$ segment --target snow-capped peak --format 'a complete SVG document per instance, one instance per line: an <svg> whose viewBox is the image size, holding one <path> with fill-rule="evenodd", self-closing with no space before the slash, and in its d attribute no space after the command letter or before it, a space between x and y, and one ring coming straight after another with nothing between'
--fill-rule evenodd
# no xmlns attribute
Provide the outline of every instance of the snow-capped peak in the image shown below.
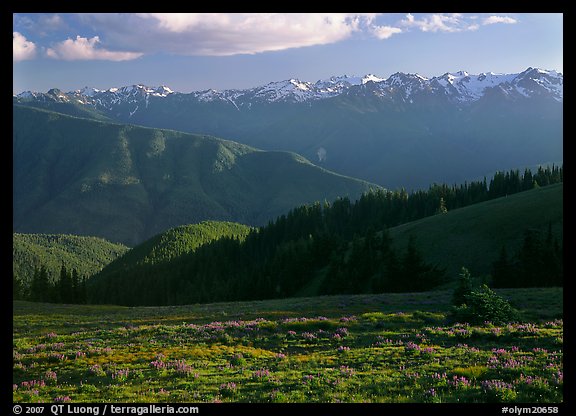
<svg viewBox="0 0 576 416"><path fill-rule="evenodd" d="M369 74L362 77L361 83L364 84L368 82L381 82L385 80L385 79L378 77L372 74Z"/></svg>
<svg viewBox="0 0 576 416"><path fill-rule="evenodd" d="M88 97L92 97L98 93L102 91L101 90L94 88L86 86L80 90L74 91L77 93L84 96Z"/></svg>
<svg viewBox="0 0 576 416"><path fill-rule="evenodd" d="M429 78L416 74L397 72L384 79L371 73L363 76L349 75L335 76L312 83L294 78L281 81L274 81L262 86L243 90L235 89L219 91L212 89L192 93L188 95L201 102L219 101L233 105L238 109L245 104L247 109L254 103L292 102L297 103L315 101L337 96L349 92L355 94L372 94L381 97L401 97L407 102L413 102L414 94L437 94L455 102L473 102L483 97L487 89L498 87L501 91L518 96L551 96L558 101L563 100L563 75L556 71L530 67L520 73L507 74L491 72L485 72L475 75L463 70L455 72L447 72L440 76ZM17 95L16 100L44 100L71 101L100 106L110 109L122 103L130 104L130 112L142 102L148 108L151 97L164 98L177 93L165 85L151 87L141 84L134 84L129 86L115 87L104 90L86 87L70 93L64 93L55 88L45 94L26 91ZM370 87L365 86L370 83Z"/></svg>

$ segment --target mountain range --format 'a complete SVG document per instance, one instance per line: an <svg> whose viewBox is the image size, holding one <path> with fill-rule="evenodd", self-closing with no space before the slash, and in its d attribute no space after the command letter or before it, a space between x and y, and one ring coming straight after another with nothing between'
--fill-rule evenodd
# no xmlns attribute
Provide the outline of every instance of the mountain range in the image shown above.
<svg viewBox="0 0 576 416"><path fill-rule="evenodd" d="M176 92L165 86L149 87L141 84L103 90L89 88L68 92L52 89L46 93L25 92L13 97L14 103L43 108L83 117L217 136L266 150L293 151L332 171L373 182L388 188L423 188L434 182L458 183L498 170L563 160L563 75L551 70L529 68L522 72L511 74L482 73L474 75L461 71L430 78L415 74L396 73L387 78L375 76L336 76L312 83L295 79L280 81L249 89L209 90L186 93Z"/></svg>
<svg viewBox="0 0 576 416"><path fill-rule="evenodd" d="M247 89L234 89L219 91L212 89L194 92L187 94L174 91L167 86L151 87L139 84L119 88L115 87L104 90L89 87L65 93L57 89L52 89L45 93L26 91L15 96L19 100L38 100L43 101L76 102L110 110L114 109L122 104L137 104L131 114L134 115L143 99L145 107L150 104L150 98L165 98L169 96L185 96L189 99L194 98L202 102L222 101L237 107L250 106L258 102L302 102L326 99L345 94L354 94L358 92L357 87L372 83L383 97L398 98L398 91L404 92L400 97L409 102L423 93L446 96L450 100L461 102L474 102L487 93L486 89L497 88L510 94L530 97L549 94L559 102L563 102L563 76L555 71L536 68L529 68L521 73L507 74L498 74L491 72L472 75L465 71L446 73L441 76L429 78L416 74L396 73L387 78L381 78L371 74L363 76L334 76L314 83L295 79L271 82L263 86Z"/></svg>
<svg viewBox="0 0 576 416"><path fill-rule="evenodd" d="M298 205L345 196L355 199L377 185L336 174L314 165L294 152L263 151L241 144L212 137L87 119L14 104L13 111L13 232L23 233L72 234L98 237L132 246L169 228L207 220L233 221L256 226L264 224Z"/></svg>

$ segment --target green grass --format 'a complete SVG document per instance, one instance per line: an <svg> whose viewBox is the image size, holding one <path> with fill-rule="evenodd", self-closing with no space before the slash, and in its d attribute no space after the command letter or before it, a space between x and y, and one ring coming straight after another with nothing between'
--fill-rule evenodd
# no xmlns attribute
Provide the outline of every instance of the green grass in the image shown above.
<svg viewBox="0 0 576 416"><path fill-rule="evenodd" d="M414 235L417 248L421 250L427 262L445 267L450 275L457 276L461 267L467 267L475 276L489 274L492 262L496 260L504 243L509 253L514 253L522 243L525 229L536 229L546 232L549 221L552 225L554 234L562 236L563 222L563 184L556 184L480 203L391 228L390 233L397 247L405 247L410 235Z"/></svg>
<svg viewBox="0 0 576 416"><path fill-rule="evenodd" d="M75 402L377 402L525 402L557 403L563 401L563 353L562 288L498 290L522 312L523 322L501 326L448 324L446 320L451 291L403 294L357 295L165 307L136 307L39 304L15 301L13 308L13 398L15 402L50 402L68 400Z"/></svg>

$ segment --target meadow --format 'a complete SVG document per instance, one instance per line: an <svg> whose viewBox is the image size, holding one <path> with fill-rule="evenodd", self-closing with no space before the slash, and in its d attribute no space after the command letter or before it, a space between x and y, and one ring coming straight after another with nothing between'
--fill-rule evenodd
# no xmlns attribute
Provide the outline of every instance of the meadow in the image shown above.
<svg viewBox="0 0 576 416"><path fill-rule="evenodd" d="M496 291L521 311L522 321L498 326L488 322L475 326L448 321L452 291L397 294L323 296L311 298L156 307L128 307L100 305L62 305L14 301L13 310L13 402L43 403L80 402L234 402L283 403L302 402L453 403L519 402L524 403L559 403L563 401L563 294L560 288L541 289L503 289Z"/></svg>

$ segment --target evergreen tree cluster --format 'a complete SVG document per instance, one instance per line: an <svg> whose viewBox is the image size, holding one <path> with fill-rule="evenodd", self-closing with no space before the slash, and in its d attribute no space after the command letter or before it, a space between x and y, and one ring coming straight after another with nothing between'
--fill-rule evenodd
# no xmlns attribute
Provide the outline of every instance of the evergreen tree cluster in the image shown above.
<svg viewBox="0 0 576 416"><path fill-rule="evenodd" d="M395 191L377 190L366 193L356 203L342 197L331 203L326 202L298 207L265 226L252 231L244 239L227 236L198 247L194 252L182 255L168 262L127 267L108 274L106 268L89 283L90 301L134 305L161 305L274 298L298 295L310 285L317 285L320 294L420 291L432 289L444 282L444 272L425 262L412 240L403 252L397 250L386 230L390 227L432 215L444 213L452 209L532 188L541 182L549 184L562 181L562 167L539 168L535 175L528 170L522 175L516 170L505 173L497 173L488 184L486 180L468 183L460 186L433 185L426 191L417 191L409 194L403 189Z"/></svg>
<svg viewBox="0 0 576 416"><path fill-rule="evenodd" d="M477 282L472 278L468 269L462 267L456 288L453 293L452 303L453 305L449 318L452 322L464 322L472 324L482 324L488 322L495 324L500 325L519 320L519 312L508 301L497 294L485 284L478 286Z"/></svg>
<svg viewBox="0 0 576 416"><path fill-rule="evenodd" d="M387 231L376 233L371 230L363 237L354 236L349 249L347 245L342 245L335 252L328 266L326 277L321 288L321 294L361 293L404 292L413 292L430 290L445 282L445 274L444 270L426 263L422 255L416 248L414 239L412 235L404 252L400 254L392 244L392 240Z"/></svg>
<svg viewBox="0 0 576 416"><path fill-rule="evenodd" d="M543 233L538 230L529 229L525 231L523 242L518 251L510 257L505 246L502 247L499 257L492 265L492 286L498 288L535 287L546 287L563 286L563 241L553 236L551 224L549 224L547 233Z"/></svg>
<svg viewBox="0 0 576 416"><path fill-rule="evenodd" d="M76 269L68 270L63 263L58 277L56 280L44 265L36 268L32 279L29 285L25 285L15 277L13 277L13 299L55 303L78 304L85 304L87 299L86 292L86 283L85 279L81 277Z"/></svg>

